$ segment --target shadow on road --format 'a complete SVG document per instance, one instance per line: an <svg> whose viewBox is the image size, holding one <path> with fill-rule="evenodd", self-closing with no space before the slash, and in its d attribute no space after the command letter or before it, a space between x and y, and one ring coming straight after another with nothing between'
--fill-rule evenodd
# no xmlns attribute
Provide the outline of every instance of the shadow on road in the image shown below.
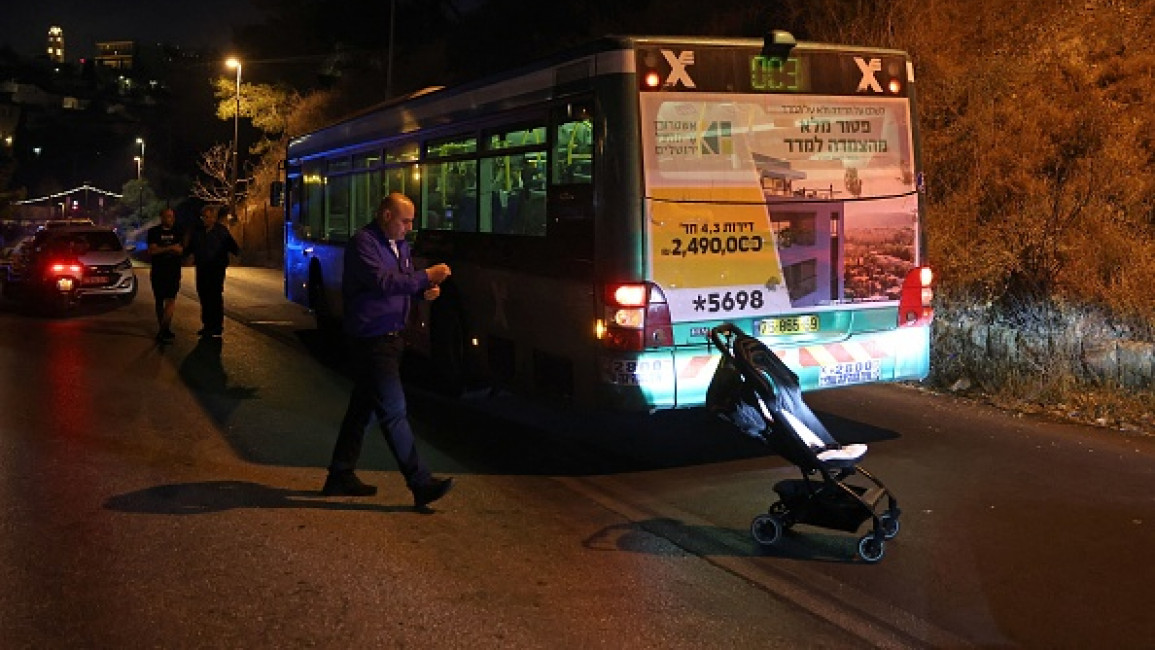
<svg viewBox="0 0 1155 650"><path fill-rule="evenodd" d="M597 413L545 404L482 387L457 400L436 392L428 376L429 366L421 357L409 356L401 363L410 415L420 442L435 447L462 467L479 474L570 476L613 474L706 464L774 455L769 447L739 433L735 428L701 409L684 409L646 413ZM254 396L256 389L228 387L217 349L190 353L180 372L218 422L226 421L239 400ZM295 329L291 335L310 357L332 370L348 378L348 353L340 336L317 329ZM818 413L834 437L843 442L874 442L897 437L893 432ZM292 450L279 440L279 451L262 452L268 441L254 437L233 442L248 458L261 462L293 464L294 460L284 457ZM393 461L372 451L363 458L364 469L396 469ZM381 436L374 421L366 432L366 441ZM434 465L433 471L447 471Z"/></svg>
<svg viewBox="0 0 1155 650"><path fill-rule="evenodd" d="M369 503L326 500L320 491L288 490L245 481L207 481L202 482L162 485L111 497L104 502L104 509L130 513L172 515L188 515L212 513L242 508L309 508L314 509L389 512L414 512L412 505L384 505Z"/></svg>
<svg viewBox="0 0 1155 650"><path fill-rule="evenodd" d="M644 414L599 414L551 408L509 396L482 396L464 400L450 400L434 394L410 390L410 411L427 426L421 431L422 438L459 460L470 463L475 471L503 474L574 475L616 474L690 466L772 456L769 446L746 436L732 426L702 409L683 409ZM850 420L819 414L833 436L844 443L871 443L897 438L894 432Z"/></svg>
<svg viewBox="0 0 1155 650"><path fill-rule="evenodd" d="M67 309L58 309L33 300L21 300L5 297L0 297L0 313L10 313L25 317L44 320L66 320L91 317L115 311L127 305L117 298L109 297L90 297L80 301Z"/></svg>
<svg viewBox="0 0 1155 650"><path fill-rule="evenodd" d="M220 427L230 420L232 412L242 400L257 398L259 389L255 387L231 385L221 359L222 347L222 339L211 337L201 337L195 346L183 360L178 370L179 375L205 409Z"/></svg>
<svg viewBox="0 0 1155 650"><path fill-rule="evenodd" d="M678 520L669 518L654 518L647 520L609 526L583 540L583 546L591 550L628 552L662 556L694 555L701 557L772 557L786 559L848 563L857 563L856 550L859 536L832 534L807 530L803 532L787 530L782 539L771 548L765 548L752 540L748 531L712 526L688 525Z"/></svg>

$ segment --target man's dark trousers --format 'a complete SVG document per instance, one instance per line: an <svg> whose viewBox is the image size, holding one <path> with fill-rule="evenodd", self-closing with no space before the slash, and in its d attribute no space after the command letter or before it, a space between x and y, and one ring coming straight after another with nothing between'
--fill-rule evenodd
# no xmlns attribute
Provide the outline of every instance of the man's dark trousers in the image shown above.
<svg viewBox="0 0 1155 650"><path fill-rule="evenodd" d="M196 288L201 307L201 318L204 328L210 332L220 332L223 328L223 288L226 272L226 267L197 266L196 271Z"/></svg>
<svg viewBox="0 0 1155 650"><path fill-rule="evenodd" d="M409 487L426 485L430 480L431 473L418 457L414 437L408 420L406 400L400 375L400 362L405 343L397 333L380 336L350 339L350 360L355 384L346 413L342 422L329 470L333 473L353 471L359 458L366 429L372 416L376 415L385 438Z"/></svg>

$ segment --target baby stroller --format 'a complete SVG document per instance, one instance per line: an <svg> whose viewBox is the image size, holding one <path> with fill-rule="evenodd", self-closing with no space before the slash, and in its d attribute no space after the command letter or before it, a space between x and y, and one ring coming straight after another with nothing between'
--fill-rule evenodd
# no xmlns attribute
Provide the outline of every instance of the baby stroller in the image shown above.
<svg viewBox="0 0 1155 650"><path fill-rule="evenodd" d="M761 342L729 322L709 330L709 340L723 355L707 393L707 408L733 424L744 433L768 445L800 469L802 478L782 480L773 487L779 498L766 513L754 517L751 526L752 537L760 544L768 547L778 542L786 530L799 523L855 534L869 518L873 526L858 542L858 556L868 563L880 562L884 554L884 541L895 537L899 530L899 509L895 498L881 482L857 464L868 450L865 444L841 445L834 439L805 403L796 374ZM867 487L846 482L857 474L870 481ZM885 497L886 508L880 512L878 507Z"/></svg>

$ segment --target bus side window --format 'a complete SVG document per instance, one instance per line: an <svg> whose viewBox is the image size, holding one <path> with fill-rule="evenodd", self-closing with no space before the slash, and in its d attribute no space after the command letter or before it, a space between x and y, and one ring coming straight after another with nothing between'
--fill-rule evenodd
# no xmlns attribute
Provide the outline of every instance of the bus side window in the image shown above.
<svg viewBox="0 0 1155 650"><path fill-rule="evenodd" d="M446 210L446 181L445 177L448 165L444 163L431 163L423 166L421 178L423 205L421 222L424 229L442 230L451 228L451 217Z"/></svg>
<svg viewBox="0 0 1155 650"><path fill-rule="evenodd" d="M347 175L330 177L326 184L326 199L327 197L325 239L332 242L343 242L348 240L350 235L350 209L351 177Z"/></svg>
<svg viewBox="0 0 1155 650"><path fill-rule="evenodd" d="M302 217L299 223L302 238L308 240L318 240L322 238L325 213L325 188L322 163L316 162L309 162L304 166L303 183Z"/></svg>
<svg viewBox="0 0 1155 650"><path fill-rule="evenodd" d="M452 208L454 216L453 229L459 232L476 232L478 223L477 161L473 160L458 161L450 173L451 184Z"/></svg>
<svg viewBox="0 0 1155 650"><path fill-rule="evenodd" d="M594 141L592 111L585 103L572 103L557 108L554 117L555 125L552 166L549 191L548 210L552 229L560 237L574 237L580 239L591 237L588 225L572 228L566 225L593 221L593 145Z"/></svg>
<svg viewBox="0 0 1155 650"><path fill-rule="evenodd" d="M556 127L553 172L551 180L552 184L592 184L592 174L593 130L590 112L586 107L579 105L568 105Z"/></svg>

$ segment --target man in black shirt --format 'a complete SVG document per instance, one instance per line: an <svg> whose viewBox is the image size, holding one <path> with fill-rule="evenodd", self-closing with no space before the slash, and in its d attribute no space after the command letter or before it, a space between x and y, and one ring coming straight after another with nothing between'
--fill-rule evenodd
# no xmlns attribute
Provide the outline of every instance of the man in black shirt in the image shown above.
<svg viewBox="0 0 1155 650"><path fill-rule="evenodd" d="M147 241L151 262L150 280L155 300L155 309L158 326L158 333L156 337L159 342L169 342L176 338L170 327L175 308L175 303L181 280L181 262L183 247L183 236L176 226L175 214L172 209L164 209L160 216L160 223L147 231Z"/></svg>
<svg viewBox="0 0 1155 650"><path fill-rule="evenodd" d="M194 256L196 289L201 305L202 328L197 335L219 337L223 334L223 293L226 270L229 263L229 254L240 255L239 246L225 225L218 222L218 208L207 205L202 211L202 227L195 227L186 238L184 256Z"/></svg>

